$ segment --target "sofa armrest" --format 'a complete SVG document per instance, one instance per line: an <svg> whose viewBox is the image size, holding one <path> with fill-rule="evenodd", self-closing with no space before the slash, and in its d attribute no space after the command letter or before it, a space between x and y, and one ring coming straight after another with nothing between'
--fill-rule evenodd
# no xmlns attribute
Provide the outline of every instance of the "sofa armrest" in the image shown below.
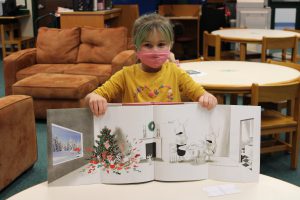
<svg viewBox="0 0 300 200"><path fill-rule="evenodd" d="M33 104L33 100L30 96L20 95L11 95L0 98L0 144L1 148L0 159L0 191L25 171L31 167L37 160L37 143L35 121Z"/></svg>
<svg viewBox="0 0 300 200"><path fill-rule="evenodd" d="M136 55L134 50L126 50L121 52L114 57L112 61L112 74L113 74L120 70L125 66L129 66L135 64L137 61Z"/></svg>
<svg viewBox="0 0 300 200"><path fill-rule="evenodd" d="M22 69L30 66L36 64L36 48L31 48L29 49L25 49L14 53L4 58L3 62L4 70L5 90L5 94L8 95L12 94L12 85L17 81L16 77L16 73L20 70Z"/></svg>

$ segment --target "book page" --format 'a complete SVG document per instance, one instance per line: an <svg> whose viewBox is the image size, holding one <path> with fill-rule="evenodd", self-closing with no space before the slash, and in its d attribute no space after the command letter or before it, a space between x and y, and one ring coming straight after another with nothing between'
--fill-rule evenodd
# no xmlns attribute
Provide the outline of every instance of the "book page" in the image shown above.
<svg viewBox="0 0 300 200"><path fill-rule="evenodd" d="M100 183L100 174L97 168L93 170L90 169L91 164L89 161L90 154L87 150L93 146L94 142L93 116L89 109L85 108L73 108L71 109L48 109L47 114L47 119L48 149L48 180L49 186L83 185L88 184Z"/></svg>
<svg viewBox="0 0 300 200"><path fill-rule="evenodd" d="M161 159L155 162L155 180L172 181L198 180L208 178L217 180L250 182L258 180L259 171L260 111L260 107L256 106L243 106L217 105L214 109L210 110L203 108L197 103L183 104L185 105L156 106L154 109L154 118L155 124L158 134L162 141L161 148Z"/></svg>
<svg viewBox="0 0 300 200"><path fill-rule="evenodd" d="M211 162L209 168L209 178L214 179L226 181L245 182L253 182L258 181L260 164L260 127L261 115L260 117L261 108L258 106L228 106L230 109L230 118L228 123L230 131L229 138L229 153L227 158L223 160L219 160L218 162ZM212 159L217 160L217 157Z"/></svg>
<svg viewBox="0 0 300 200"><path fill-rule="evenodd" d="M153 122L153 108L152 104L147 106L109 106L104 116L94 117L94 134L95 142L94 147L95 157L95 161L98 161L100 166L101 182L106 183L118 184L142 182L150 181L154 179L154 164L150 158L153 146L153 140L148 138L153 138L152 124Z"/></svg>
<svg viewBox="0 0 300 200"><path fill-rule="evenodd" d="M174 105L166 106L163 105L154 107L154 114L155 124L159 133L159 135L162 139L161 149L161 160L157 160L155 163L155 179L165 181L179 181L208 179L208 166L206 159L205 149L206 145L205 141L209 138L213 137L209 124L209 112L203 112L203 108L196 103L191 104Z"/></svg>

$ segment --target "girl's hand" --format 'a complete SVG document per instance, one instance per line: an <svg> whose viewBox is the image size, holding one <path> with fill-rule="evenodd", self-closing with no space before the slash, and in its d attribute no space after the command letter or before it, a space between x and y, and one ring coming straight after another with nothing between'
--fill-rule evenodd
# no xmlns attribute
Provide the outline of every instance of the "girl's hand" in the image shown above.
<svg viewBox="0 0 300 200"><path fill-rule="evenodd" d="M92 92L93 93L88 94L85 98L85 100L88 104L90 108L90 109L95 116L104 115L107 109L107 100L103 97L97 94Z"/></svg>
<svg viewBox="0 0 300 200"><path fill-rule="evenodd" d="M169 61L175 63L179 68L179 60L176 60L175 57L174 53L170 52L169 58L168 59Z"/></svg>
<svg viewBox="0 0 300 200"><path fill-rule="evenodd" d="M209 110L213 108L217 105L218 101L217 103L217 98L213 95L208 92L205 92L204 94L200 96L198 101L202 107L204 107L208 109Z"/></svg>
<svg viewBox="0 0 300 200"><path fill-rule="evenodd" d="M175 64L176 61L174 53L170 52L169 57L170 58L168 58L170 62L174 62Z"/></svg>

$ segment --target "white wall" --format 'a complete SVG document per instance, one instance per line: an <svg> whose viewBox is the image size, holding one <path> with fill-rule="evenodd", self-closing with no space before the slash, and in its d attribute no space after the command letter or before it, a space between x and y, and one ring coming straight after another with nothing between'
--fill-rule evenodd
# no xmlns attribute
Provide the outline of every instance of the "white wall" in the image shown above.
<svg viewBox="0 0 300 200"><path fill-rule="evenodd" d="M27 9L29 10L30 16L31 17L25 18L20 20L22 33L23 36L34 36L33 24L32 13L32 0L27 0Z"/></svg>
<svg viewBox="0 0 300 200"><path fill-rule="evenodd" d="M20 5L25 5L26 4L26 0L16 0L16 4L17 6Z"/></svg>

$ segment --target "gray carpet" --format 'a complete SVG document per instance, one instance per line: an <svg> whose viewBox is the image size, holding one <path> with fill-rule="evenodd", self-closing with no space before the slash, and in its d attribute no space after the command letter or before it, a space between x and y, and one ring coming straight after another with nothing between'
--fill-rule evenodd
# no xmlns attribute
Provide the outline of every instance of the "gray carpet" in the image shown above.
<svg viewBox="0 0 300 200"><path fill-rule="evenodd" d="M0 200L5 199L29 187L47 180L47 154L46 149L47 145L47 141L46 120L37 120L36 123L37 134L38 144L38 160L34 166L19 177L11 184L2 191L0 193ZM269 156L261 156L261 173L267 175L289 182L296 185L300 186L300 160L299 158L298 170L289 170L290 162L290 155L283 153L280 153ZM3 71L2 62L0 62L0 97L4 96L4 88Z"/></svg>

